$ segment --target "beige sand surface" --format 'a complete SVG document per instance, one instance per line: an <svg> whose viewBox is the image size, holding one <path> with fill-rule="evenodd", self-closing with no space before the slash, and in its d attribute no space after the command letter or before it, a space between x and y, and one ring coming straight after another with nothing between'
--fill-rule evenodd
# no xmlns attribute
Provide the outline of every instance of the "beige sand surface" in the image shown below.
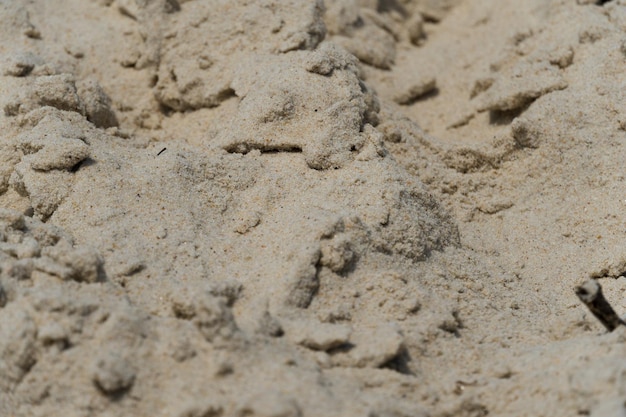
<svg viewBox="0 0 626 417"><path fill-rule="evenodd" d="M329 417L626 416L626 325L608 333L577 298L573 289L590 276L598 277L617 313L626 312L626 49L626 0L0 0L0 416Z"/></svg>

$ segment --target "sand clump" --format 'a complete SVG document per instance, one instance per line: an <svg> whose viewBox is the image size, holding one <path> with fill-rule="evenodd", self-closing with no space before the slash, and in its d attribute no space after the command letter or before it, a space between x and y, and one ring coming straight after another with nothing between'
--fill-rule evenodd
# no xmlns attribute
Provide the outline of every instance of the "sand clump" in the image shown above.
<svg viewBox="0 0 626 417"><path fill-rule="evenodd" d="M124 414L174 416L368 416L603 415L623 412L624 328L607 334L577 300L573 289L584 277L609 278L604 291L619 312L623 267L623 113L625 3L600 2L460 0L450 1L287 0L275 1L94 0L86 2L0 2L0 294L0 414L102 416Z"/></svg>

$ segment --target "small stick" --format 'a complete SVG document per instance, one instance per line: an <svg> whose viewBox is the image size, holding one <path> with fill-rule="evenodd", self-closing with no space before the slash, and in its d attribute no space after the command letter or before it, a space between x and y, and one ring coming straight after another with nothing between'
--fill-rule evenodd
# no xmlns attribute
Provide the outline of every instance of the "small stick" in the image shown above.
<svg viewBox="0 0 626 417"><path fill-rule="evenodd" d="M599 321L606 327L608 331L613 331L620 325L626 325L626 324L617 314L604 296L600 285L595 279L590 279L575 289L578 297L588 308Z"/></svg>
<svg viewBox="0 0 626 417"><path fill-rule="evenodd" d="M156 155L158 156L166 150L166 148L164 148Z"/></svg>

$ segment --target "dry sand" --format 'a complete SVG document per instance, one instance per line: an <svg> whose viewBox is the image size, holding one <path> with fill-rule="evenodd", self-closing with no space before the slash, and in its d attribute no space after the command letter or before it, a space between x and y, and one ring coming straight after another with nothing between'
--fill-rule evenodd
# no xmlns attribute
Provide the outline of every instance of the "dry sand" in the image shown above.
<svg viewBox="0 0 626 417"><path fill-rule="evenodd" d="M626 173L626 1L525 0L0 0L0 416L69 416L266 417L622 416L626 415L626 325L608 333L577 298L573 289L590 276L600 277L606 296L619 313L626 311Z"/></svg>

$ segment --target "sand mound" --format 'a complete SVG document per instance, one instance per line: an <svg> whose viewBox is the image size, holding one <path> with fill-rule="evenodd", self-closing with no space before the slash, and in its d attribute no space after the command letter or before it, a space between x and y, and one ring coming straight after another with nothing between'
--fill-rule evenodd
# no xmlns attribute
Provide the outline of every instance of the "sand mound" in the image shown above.
<svg viewBox="0 0 626 417"><path fill-rule="evenodd" d="M617 277L606 285L607 298L617 300L623 272L623 183L621 150L625 124L622 98L626 4L612 2L456 0L452 1L287 0L283 1L160 0L0 2L0 332L0 415L158 415L178 417L237 416L370 416L601 415L623 412L622 362L626 328L606 334L577 300L572 288L588 275Z"/></svg>

